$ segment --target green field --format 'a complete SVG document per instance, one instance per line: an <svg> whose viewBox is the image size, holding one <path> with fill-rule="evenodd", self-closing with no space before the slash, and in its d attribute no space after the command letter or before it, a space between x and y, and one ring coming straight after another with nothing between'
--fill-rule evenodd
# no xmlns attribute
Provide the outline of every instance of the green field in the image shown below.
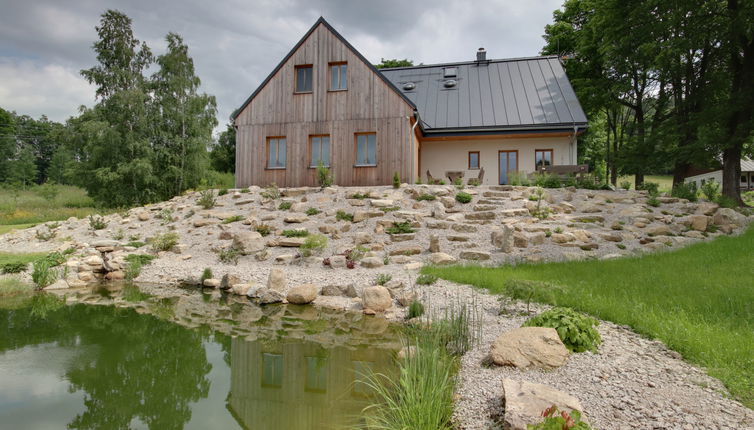
<svg viewBox="0 0 754 430"><path fill-rule="evenodd" d="M94 213L109 212L102 209L96 208L94 202L83 189L72 186L57 185L58 194L52 198L46 198L41 195L39 186L17 192L7 188L0 189L0 226L27 224L36 224L44 222L64 220L70 217L82 218Z"/></svg>
<svg viewBox="0 0 754 430"><path fill-rule="evenodd" d="M560 286L562 290L536 294L536 300L570 307L616 323L630 325L638 332L661 340L689 361L705 368L709 374L722 380L734 396L750 408L754 408L754 293L754 266L751 259L754 246L754 226L739 237L721 237L711 242L695 244L677 251L606 261L583 261L484 268L472 266L428 267L422 271L453 281L489 289L492 293L501 293L508 279L543 281Z"/></svg>
<svg viewBox="0 0 754 430"><path fill-rule="evenodd" d="M654 182L659 184L659 190L663 192L670 192L672 189L673 177L670 175L645 175L645 182ZM635 179L634 175L628 175L624 176L619 176L617 183L619 187L621 182L626 181L630 182L631 186L631 189L634 189L634 183Z"/></svg>

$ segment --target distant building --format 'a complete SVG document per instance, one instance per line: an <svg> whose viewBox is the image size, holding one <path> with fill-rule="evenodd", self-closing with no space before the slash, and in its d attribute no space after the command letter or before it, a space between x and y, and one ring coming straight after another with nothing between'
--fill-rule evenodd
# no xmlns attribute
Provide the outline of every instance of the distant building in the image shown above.
<svg viewBox="0 0 754 430"><path fill-rule="evenodd" d="M708 170L692 172L683 180L687 183L695 183L698 188L705 183L712 180L722 184L722 169L714 170ZM741 167L740 188L743 190L754 190L754 161L744 157L741 161Z"/></svg>

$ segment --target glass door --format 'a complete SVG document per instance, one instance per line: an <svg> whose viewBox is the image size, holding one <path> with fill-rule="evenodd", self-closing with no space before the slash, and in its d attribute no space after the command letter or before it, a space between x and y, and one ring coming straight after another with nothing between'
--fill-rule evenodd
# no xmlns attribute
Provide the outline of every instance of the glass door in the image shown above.
<svg viewBox="0 0 754 430"><path fill-rule="evenodd" d="M519 151L514 150L510 151L499 151L499 184L509 184L509 174L512 173L517 172L518 163L517 156Z"/></svg>

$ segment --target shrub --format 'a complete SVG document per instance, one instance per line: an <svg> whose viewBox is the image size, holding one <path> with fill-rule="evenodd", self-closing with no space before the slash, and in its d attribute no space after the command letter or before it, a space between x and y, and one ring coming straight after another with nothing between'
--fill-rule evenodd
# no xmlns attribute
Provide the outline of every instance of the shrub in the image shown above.
<svg viewBox="0 0 754 430"><path fill-rule="evenodd" d="M656 195L652 195L648 198L647 203L647 204L653 207L659 207L661 203Z"/></svg>
<svg viewBox="0 0 754 430"><path fill-rule="evenodd" d="M575 175L573 174L569 174L565 179L563 182L563 186L566 187L576 187L578 184L578 182Z"/></svg>
<svg viewBox="0 0 754 430"><path fill-rule="evenodd" d="M399 173L396 171L393 176L393 188L396 189L400 188L401 180Z"/></svg>
<svg viewBox="0 0 754 430"><path fill-rule="evenodd" d="M421 177L418 177L415 182L416 185L421 185L423 183Z"/></svg>
<svg viewBox="0 0 754 430"><path fill-rule="evenodd" d="M392 227L386 228L385 232L389 234L405 234L414 233L415 231L411 226L411 224L408 220L403 222L394 222Z"/></svg>
<svg viewBox="0 0 754 430"><path fill-rule="evenodd" d="M333 177L329 168L324 165L320 159L317 165L316 170L316 174L317 182L321 189L323 189L332 185L334 181Z"/></svg>
<svg viewBox="0 0 754 430"><path fill-rule="evenodd" d="M235 215L233 216L232 216L223 220L222 223L223 224L229 224L235 222L242 221L244 218L244 216L240 215Z"/></svg>
<svg viewBox="0 0 754 430"><path fill-rule="evenodd" d="M721 194L716 200L717 204L722 207L725 208L736 208L738 205L735 200L729 197L730 196L723 195Z"/></svg>
<svg viewBox="0 0 754 430"><path fill-rule="evenodd" d="M216 198L213 190L209 189L200 192L199 200L197 200L197 204L205 209L210 209L214 207L216 203Z"/></svg>
<svg viewBox="0 0 754 430"><path fill-rule="evenodd" d="M113 239L118 241L122 240L125 236L124 230L121 228L122 229L118 229L112 236Z"/></svg>
<svg viewBox="0 0 754 430"><path fill-rule="evenodd" d="M264 198L272 200L276 200L280 198L281 194L279 189L275 183L271 183L268 187L264 188L266 189L259 194Z"/></svg>
<svg viewBox="0 0 754 430"><path fill-rule="evenodd" d="M554 405L545 410L542 414L544 418L541 423L527 425L527 430L593 430L586 422L581 422L581 414L578 410L573 410L569 413L564 411L557 415L558 408Z"/></svg>
<svg viewBox="0 0 754 430"><path fill-rule="evenodd" d="M472 195L468 193L462 191L458 193L457 193L455 197L455 200L463 204L469 203L472 199Z"/></svg>
<svg viewBox="0 0 754 430"><path fill-rule="evenodd" d="M306 215L311 216L321 213L321 210L311 207L305 211Z"/></svg>
<svg viewBox="0 0 754 430"><path fill-rule="evenodd" d="M438 277L436 275L428 274L422 274L418 276L416 280L416 284L421 285L429 285L433 284L437 281Z"/></svg>
<svg viewBox="0 0 754 430"><path fill-rule="evenodd" d="M707 181L701 185L700 190L703 196L709 201L714 202L720 194L720 184L712 178L711 180Z"/></svg>
<svg viewBox="0 0 754 430"><path fill-rule="evenodd" d="M597 320L589 316L577 312L569 308L555 307L527 320L522 326L535 327L550 327L556 330L561 340L568 349L573 352L580 352L589 351L596 352L598 347L601 342L601 338L595 327L599 324Z"/></svg>
<svg viewBox="0 0 754 430"><path fill-rule="evenodd" d="M619 183L621 189L625 190L629 190L631 187L631 183L628 181L621 181L620 184Z"/></svg>
<svg viewBox="0 0 754 430"><path fill-rule="evenodd" d="M321 234L315 234L307 237L303 244L300 247L300 251L303 257L308 257L314 254L319 254L326 248L328 241L327 237Z"/></svg>
<svg viewBox="0 0 754 430"><path fill-rule="evenodd" d="M357 192L349 196L349 199L354 199L361 200L365 199L369 197L369 194L367 193L361 193Z"/></svg>
<svg viewBox="0 0 754 430"><path fill-rule="evenodd" d="M23 272L27 270L28 263L18 262L11 262L0 265L0 273L5 274L14 274Z"/></svg>
<svg viewBox="0 0 754 430"><path fill-rule="evenodd" d="M583 189L596 189L600 187L599 183L593 175L582 175L576 178L576 187Z"/></svg>
<svg viewBox="0 0 754 430"><path fill-rule="evenodd" d="M339 210L338 210L336 214L336 220L341 221L348 221L353 222L353 214L344 212L345 211Z"/></svg>
<svg viewBox="0 0 754 430"><path fill-rule="evenodd" d="M698 197L696 183L694 182L687 183L681 183L674 186L671 192L671 196L686 199L693 202L697 201Z"/></svg>
<svg viewBox="0 0 754 430"><path fill-rule="evenodd" d="M213 273L211 269L211 268L208 267L204 269L200 278L201 282L203 283L206 279L210 279L213 278Z"/></svg>
<svg viewBox="0 0 754 430"><path fill-rule="evenodd" d="M459 189L463 189L463 182L462 178L458 177L455 180L454 178L453 185L455 186Z"/></svg>
<svg viewBox="0 0 754 430"><path fill-rule="evenodd" d="M527 174L523 172L517 172L510 172L508 177L508 181L510 185L515 186L530 186L531 182Z"/></svg>
<svg viewBox="0 0 754 430"><path fill-rule="evenodd" d="M562 183L560 179L557 175L551 174L545 174L544 180L544 184L543 184L545 188L558 188L562 187Z"/></svg>
<svg viewBox="0 0 754 430"><path fill-rule="evenodd" d="M90 228L93 230L100 230L105 229L108 225L108 223L106 222L102 216L96 215L89 215L88 219L89 221Z"/></svg>
<svg viewBox="0 0 754 430"><path fill-rule="evenodd" d="M648 191L648 192L650 196L654 196L659 195L659 183L653 182L649 182L645 181L637 187L637 190L643 190Z"/></svg>
<svg viewBox="0 0 754 430"><path fill-rule="evenodd" d="M271 233L272 229L269 225L264 224L260 224L253 228L258 233L263 236L267 236Z"/></svg>
<svg viewBox="0 0 754 430"><path fill-rule="evenodd" d="M407 319L410 319L418 317L424 314L424 306L419 300L415 300L410 303L408 308Z"/></svg>
<svg viewBox="0 0 754 430"><path fill-rule="evenodd" d="M219 249L215 250L218 255L219 261L226 264L232 264L237 265L239 259L241 255L241 251L234 247L229 247L231 248Z"/></svg>
<svg viewBox="0 0 754 430"><path fill-rule="evenodd" d="M549 218L551 211L549 207L543 207L542 202L544 199L544 190L541 188L537 188L534 195L530 195L530 200L537 201L537 204L535 208L530 210L531 215L541 220ZM531 198L534 197L534 199Z"/></svg>
<svg viewBox="0 0 754 430"><path fill-rule="evenodd" d="M383 286L392 279L392 275L388 274L378 274L375 280L375 284Z"/></svg>
<svg viewBox="0 0 754 430"><path fill-rule="evenodd" d="M171 232L160 234L155 236L151 239L150 243L152 247L156 252L163 251L168 251L172 249L178 242L179 237L177 233Z"/></svg>
<svg viewBox="0 0 754 430"><path fill-rule="evenodd" d="M350 250L347 250L343 253L347 260L352 261L359 261L365 254L370 249L360 245L355 248Z"/></svg>
<svg viewBox="0 0 754 430"><path fill-rule="evenodd" d="M46 258L33 262L32 280L38 289L42 289L54 283L58 277L58 272L52 268L53 265Z"/></svg>
<svg viewBox="0 0 754 430"><path fill-rule="evenodd" d="M427 193L423 193L416 197L417 202L418 201L432 201L436 200L436 196Z"/></svg>
<svg viewBox="0 0 754 430"><path fill-rule="evenodd" d="M228 194L228 190L227 188L223 188L218 191L218 196L223 196Z"/></svg>
<svg viewBox="0 0 754 430"><path fill-rule="evenodd" d="M161 219L163 224L173 223L176 219L173 214L174 213L172 209L165 208L160 211L159 218Z"/></svg>
<svg viewBox="0 0 754 430"><path fill-rule="evenodd" d="M36 192L39 196L43 198L49 202L53 202L59 194L59 187L53 182L45 182L45 183L37 187Z"/></svg>
<svg viewBox="0 0 754 430"><path fill-rule="evenodd" d="M292 201L283 201L279 204L278 209L281 210L288 210L292 207L293 203Z"/></svg>
<svg viewBox="0 0 754 430"><path fill-rule="evenodd" d="M291 229L289 230L284 230L282 234L286 237L305 237L309 235L309 233L307 230Z"/></svg>
<svg viewBox="0 0 754 430"><path fill-rule="evenodd" d="M477 178L472 178L467 181L467 182L469 186L473 186L475 187L481 185L481 183L479 179Z"/></svg>

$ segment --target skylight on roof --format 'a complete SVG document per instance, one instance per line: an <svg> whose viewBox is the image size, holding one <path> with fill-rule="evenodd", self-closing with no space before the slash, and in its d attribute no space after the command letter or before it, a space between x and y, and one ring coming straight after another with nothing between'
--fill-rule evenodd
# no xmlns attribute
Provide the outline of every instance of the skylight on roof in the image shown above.
<svg viewBox="0 0 754 430"><path fill-rule="evenodd" d="M452 78L457 76L457 67L445 67L444 70L444 78Z"/></svg>

